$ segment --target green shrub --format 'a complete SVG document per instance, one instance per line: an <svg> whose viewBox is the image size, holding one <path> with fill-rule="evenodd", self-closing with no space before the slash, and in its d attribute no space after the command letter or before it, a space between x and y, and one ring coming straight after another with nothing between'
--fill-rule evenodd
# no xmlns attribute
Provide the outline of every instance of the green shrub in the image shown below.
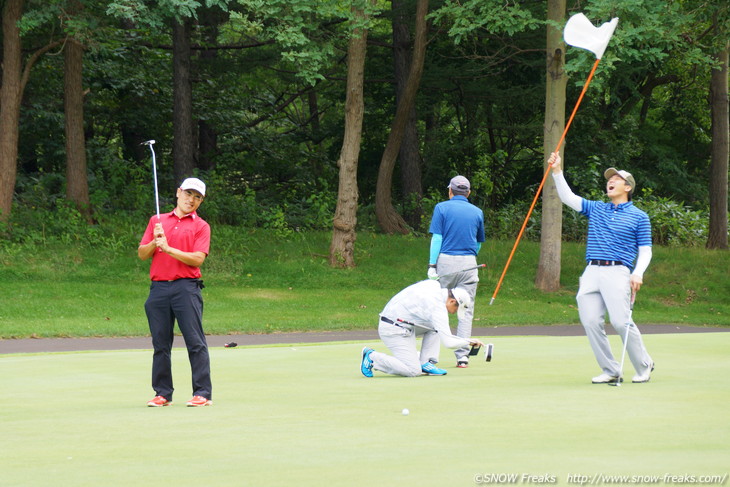
<svg viewBox="0 0 730 487"><path fill-rule="evenodd" d="M199 210L200 215L209 222L246 227L252 227L256 226L260 209L257 204L255 191L244 184L235 184L214 171L198 176L205 181L207 186L205 200Z"/></svg>
<svg viewBox="0 0 730 487"><path fill-rule="evenodd" d="M37 244L81 242L118 248L132 245L127 237L130 233L140 237L149 218L154 212L153 192L130 185L129 200L137 204L146 199L145 208L113 209L103 203L95 209L93 225L88 224L82 214L63 196L63 181L52 175L41 175L34 178L23 178L19 183L11 219L0 228L5 243ZM213 172L203 176L209 186L209 194L200 211L201 215L212 224L220 224L249 229L260 228L273 230L279 238L288 238L297 232L308 230L331 230L337 196L336 192L325 188L317 190L315 182L297 187L293 194L286 194L277 202L248 188L242 193L235 193L227 181ZM654 245L687 246L703 246L707 239L709 219L707 210L696 210L668 198L658 197L646 188L635 200L637 207L647 212L651 219ZM484 210L486 239L515 240L532 201L523 201ZM586 239L588 218L563 205L562 237L564 241L582 242ZM436 190L425 193L421 201L422 216L419 225L412 231L417 235L427 235L434 207L445 198ZM377 231L374 204L362 203L358 208L358 231ZM523 240L540 241L542 209L539 203L533 211L522 236ZM109 201L120 197L115 190L103 197L96 196L95 201ZM603 198L600 192L592 192L586 196L594 200ZM160 211L169 211L171 206L169 201L162 206Z"/></svg>
<svg viewBox="0 0 730 487"><path fill-rule="evenodd" d="M659 245L686 246L684 247L703 246L707 240L709 219L708 211L699 211L672 200L654 195L649 191L644 191L641 199L637 199L636 205L647 213L651 219L653 243Z"/></svg>

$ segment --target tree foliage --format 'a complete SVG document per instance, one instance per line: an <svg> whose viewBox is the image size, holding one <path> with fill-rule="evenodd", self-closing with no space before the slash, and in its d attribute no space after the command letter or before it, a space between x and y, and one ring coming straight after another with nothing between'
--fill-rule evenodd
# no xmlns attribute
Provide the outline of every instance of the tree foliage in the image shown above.
<svg viewBox="0 0 730 487"><path fill-rule="evenodd" d="M67 0L27 1L19 24L25 62L50 40L72 35L84 43L84 109L90 200L96 214L124 212L142 220L154 209L149 153L138 142L155 138L163 206L171 204L176 184L172 167L172 20L191 19L192 85L192 118L216 133L216 147L207 166L194 169L210 183L210 195L203 210L211 220L238 225L275 227L285 235L299 228L330 228L336 200L339 152L342 146L348 38L359 20L352 17L352 2L303 0L141 0L85 1L82 15L69 17ZM696 0L596 0L569 2L569 14L581 11L597 23L619 16L619 25L565 143L572 169L568 176L577 193L587 195L603 186L602 169L613 165L633 171L641 192L646 190L699 213L707 210L711 134L708 88L718 49L728 37L727 2ZM418 232L426 231L431 203L445 196L446 181L458 172L472 179L472 201L493 215L529 200L542 176L546 2L501 2L494 0L445 0L430 3L428 42L416 107L424 201L414 203L393 184L393 202L399 213L416 204L425 209ZM31 208L64 209L63 62L62 43L38 58L29 76L20 111L14 226ZM363 135L358 166L359 227L375 227L374 206L378 169L396 108L389 2L356 0L367 14L368 46L365 68ZM568 108L574 103L592 61L585 51L567 48ZM212 12L219 16L214 23L206 18ZM397 162L393 179L401 177Z"/></svg>

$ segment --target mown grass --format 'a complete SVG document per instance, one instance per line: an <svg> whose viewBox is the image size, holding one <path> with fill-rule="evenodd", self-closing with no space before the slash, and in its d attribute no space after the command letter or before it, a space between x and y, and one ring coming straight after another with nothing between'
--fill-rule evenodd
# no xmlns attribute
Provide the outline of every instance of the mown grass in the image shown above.
<svg viewBox="0 0 730 487"><path fill-rule="evenodd" d="M173 407L149 409L143 404L153 396L149 384L150 351L130 351L0 355L0 388L12 392L0 398L3 414L2 486L110 486L167 484L177 486L210 485L292 486L466 486L492 484L503 475L518 475L518 485L634 484L671 484L664 476L718 476L727 481L730 425L727 420L730 333L648 334L643 337L657 365L650 383L610 387L590 384L590 376L598 371L585 337L498 337L493 362L474 361L468 369L457 369L451 361L443 361L448 376L405 379L376 372L369 380L358 371L362 345L383 349L382 343L370 342L211 349L214 406L205 408L185 408L190 393L190 370L184 348L172 353L176 388ZM633 476L654 476L662 481L632 482ZM613 350L620 354L620 339L612 335Z"/></svg>
<svg viewBox="0 0 730 487"><path fill-rule="evenodd" d="M282 238L274 232L223 227L214 229L211 253L204 265L205 329L211 334L360 329L372 328L378 313L390 297L404 287L424 278L430 239L423 237L359 233L356 245L356 269L332 269L326 260L331 236L328 232L305 232ZM112 245L54 244L0 247L3 277L0 281L0 338L66 336L135 336L148 334L143 307L148 291L149 263L136 259L137 235L129 235L122 239L115 238ZM493 306L488 306L513 242L490 240L483 245L478 261L488 265L481 273L474 326L578 324L574 297L584 264L584 245L564 242L562 253L562 290L546 294L533 287L540 245L526 241L521 242ZM657 323L720 326L730 324L730 281L727 270L730 266L730 253L693 248L655 247L653 259L637 302L634 316L638 323Z"/></svg>

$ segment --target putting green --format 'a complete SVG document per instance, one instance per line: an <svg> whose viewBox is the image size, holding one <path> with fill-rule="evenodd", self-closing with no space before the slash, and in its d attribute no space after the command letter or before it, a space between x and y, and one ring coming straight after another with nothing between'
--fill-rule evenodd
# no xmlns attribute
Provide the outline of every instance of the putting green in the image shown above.
<svg viewBox="0 0 730 487"><path fill-rule="evenodd" d="M191 485L310 486L466 486L493 483L538 484L601 483L671 483L669 476L727 476L730 451L727 405L730 401L730 333L644 335L646 345L658 365L650 383L611 387L590 384L590 377L599 373L585 337L496 337L494 361L485 364L482 354L468 369L455 369L452 352L442 348L442 364L449 372L446 377L398 378L376 372L371 380L359 373L360 350L364 344L386 352L380 342L344 343L211 350L214 391L214 407L185 408L191 393L188 360L183 349L174 350L175 406L149 409L143 405L153 394L149 386L151 351L91 352L0 356L1 486ZM615 353L620 355L619 337L612 336ZM635 373L627 359L627 378Z"/></svg>

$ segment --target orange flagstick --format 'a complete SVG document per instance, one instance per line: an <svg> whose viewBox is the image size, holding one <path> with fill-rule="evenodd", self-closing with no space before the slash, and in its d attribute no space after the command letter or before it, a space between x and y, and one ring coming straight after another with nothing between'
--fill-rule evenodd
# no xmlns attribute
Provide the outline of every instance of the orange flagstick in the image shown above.
<svg viewBox="0 0 730 487"><path fill-rule="evenodd" d="M551 168L552 167L548 166L529 209L507 261L489 304L492 305L498 293L515 252L523 234L533 210L537 202ZM558 152L563 144L565 137L590 82L601 59L596 60L579 97L571 115L568 121L555 150L552 152Z"/></svg>
<svg viewBox="0 0 730 487"><path fill-rule="evenodd" d="M598 65L612 36L619 19L615 18L596 29L583 14L577 14L570 18L566 24L564 31L564 38L567 44L592 51L597 58L583 88L554 152L558 152L562 145L580 104L592 79ZM551 168L548 166L529 209L491 299L490 306L494 302L524 231L544 185Z"/></svg>

